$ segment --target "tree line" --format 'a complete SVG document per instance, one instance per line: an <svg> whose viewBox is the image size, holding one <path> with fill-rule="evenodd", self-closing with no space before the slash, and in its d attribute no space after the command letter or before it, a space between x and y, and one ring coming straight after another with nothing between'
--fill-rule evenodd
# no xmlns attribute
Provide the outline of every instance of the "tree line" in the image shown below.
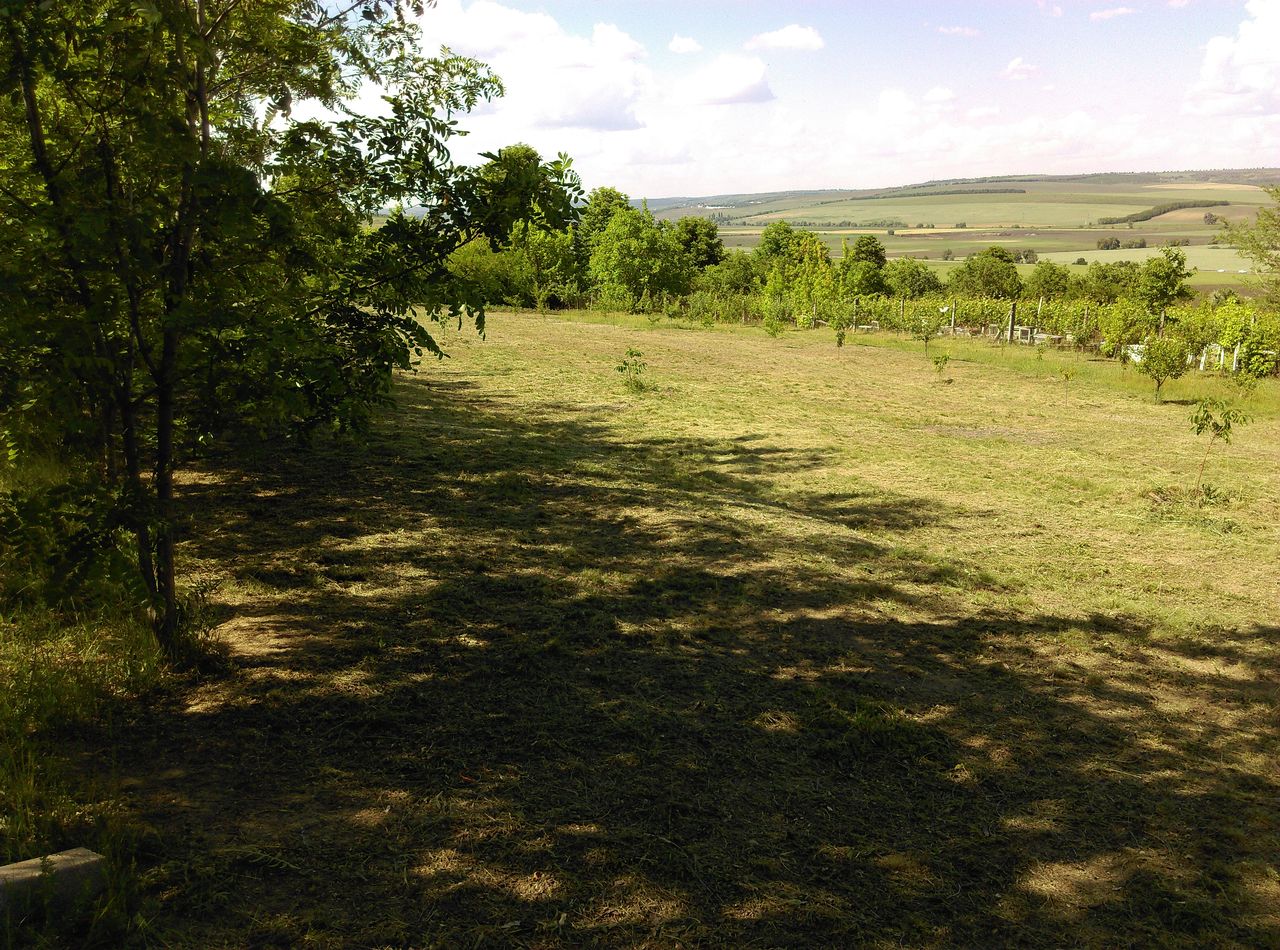
<svg viewBox="0 0 1280 950"><path fill-rule="evenodd" d="M1095 346L1124 360L1133 346L1168 335L1184 342L1188 359L1215 344L1232 350L1232 362L1260 375L1274 371L1280 333L1275 314L1226 295L1192 306L1185 253L1172 245L1145 261L1092 262L1082 274L1050 261L1039 261L1025 280L1017 266L1027 255L996 245L970 255L944 280L924 262L908 257L889 259L883 244L873 234L842 242L842 255L835 260L820 235L780 220L766 226L752 251L726 251L714 222L698 217L659 221L645 208L636 208L615 188L593 190L577 223L559 231L520 232L500 249L478 241L454 253L449 265L491 303L540 308L582 307L685 316L704 322L753 322L776 334L789 327L833 326L841 342L855 325L875 326L928 337L948 326L991 328L1007 326L1012 302L1023 301L1020 324L1079 346Z"/></svg>

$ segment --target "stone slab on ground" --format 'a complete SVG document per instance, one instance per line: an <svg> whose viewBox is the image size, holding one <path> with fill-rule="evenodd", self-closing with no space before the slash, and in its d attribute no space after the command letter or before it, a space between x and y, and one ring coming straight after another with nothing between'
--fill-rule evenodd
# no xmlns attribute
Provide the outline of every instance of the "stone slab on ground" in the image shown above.
<svg viewBox="0 0 1280 950"><path fill-rule="evenodd" d="M0 867L0 911L24 906L43 898L46 893L51 904L60 907L68 907L97 896L105 886L105 860L103 856L85 848L77 848Z"/></svg>

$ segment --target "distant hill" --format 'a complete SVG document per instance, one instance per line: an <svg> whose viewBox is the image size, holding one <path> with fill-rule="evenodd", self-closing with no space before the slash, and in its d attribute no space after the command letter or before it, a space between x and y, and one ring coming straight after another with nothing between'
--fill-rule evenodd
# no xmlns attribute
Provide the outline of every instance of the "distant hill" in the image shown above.
<svg viewBox="0 0 1280 950"><path fill-rule="evenodd" d="M1096 196L1107 192L1142 188L1214 184L1246 186L1280 186L1280 168L1250 168L1171 171L1133 173L1107 172L1070 175L1037 175L1033 174L944 179L879 189L820 189L636 199L632 202L638 206L643 202L660 218L675 218L690 215L712 217L726 224L750 224L786 213L789 219L806 209L878 199L938 198L943 196L1023 195L1029 192L1082 193ZM867 218L882 217L868 208Z"/></svg>

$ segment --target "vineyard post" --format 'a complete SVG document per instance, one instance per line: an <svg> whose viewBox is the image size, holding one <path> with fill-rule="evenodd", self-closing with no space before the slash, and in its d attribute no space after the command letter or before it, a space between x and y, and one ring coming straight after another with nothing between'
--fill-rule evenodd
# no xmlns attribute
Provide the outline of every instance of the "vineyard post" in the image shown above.
<svg viewBox="0 0 1280 950"><path fill-rule="evenodd" d="M1008 341L1010 345L1014 342L1015 322L1017 310L1017 300L1012 300L1010 306L1008 329Z"/></svg>

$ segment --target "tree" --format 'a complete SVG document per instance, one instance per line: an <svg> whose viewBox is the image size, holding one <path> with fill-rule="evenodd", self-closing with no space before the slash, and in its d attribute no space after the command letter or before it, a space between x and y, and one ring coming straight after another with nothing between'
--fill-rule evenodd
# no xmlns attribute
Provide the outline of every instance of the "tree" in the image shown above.
<svg viewBox="0 0 1280 950"><path fill-rule="evenodd" d="M886 265L887 259L885 247L874 235L864 234L857 238L851 248L846 250L844 257L852 262L870 264L879 269Z"/></svg>
<svg viewBox="0 0 1280 950"><path fill-rule="evenodd" d="M1081 290L1084 296L1092 302L1099 304L1109 304L1121 298L1135 294L1139 277L1139 266L1131 261L1120 261L1108 263L1094 262L1089 265L1082 281Z"/></svg>
<svg viewBox="0 0 1280 950"><path fill-rule="evenodd" d="M828 248L818 237L810 232L804 231L799 234L794 246L795 261L781 267L791 296L793 311L796 315L798 325L808 326L819 320L828 318L837 299L835 273L831 265Z"/></svg>
<svg viewBox="0 0 1280 950"><path fill-rule="evenodd" d="M1191 417L1192 428L1196 435L1201 435L1207 432L1211 435L1204 454L1201 459L1198 470L1195 494L1200 496L1203 480L1203 471L1215 441L1222 440L1226 445L1231 443L1234 427L1248 423L1251 419L1246 412L1219 399L1207 397L1196 401Z"/></svg>
<svg viewBox="0 0 1280 950"><path fill-rule="evenodd" d="M1071 274L1065 266L1048 261L1039 261L1025 283L1024 293L1029 299L1043 298L1051 300L1067 297L1071 289Z"/></svg>
<svg viewBox="0 0 1280 950"><path fill-rule="evenodd" d="M986 250L971 256L952 272L948 286L952 292L962 295L1008 299L1016 298L1021 294L1022 286L1012 255L1002 247L992 246Z"/></svg>
<svg viewBox="0 0 1280 950"><path fill-rule="evenodd" d="M698 286L720 297L756 293L761 287L761 276L754 257L749 253L742 251L730 251L720 262L705 269L695 280Z"/></svg>
<svg viewBox="0 0 1280 950"><path fill-rule="evenodd" d="M883 270L869 261L859 261L843 258L836 267L836 278L840 295L847 300L852 300L860 297L884 294L889 290L885 282Z"/></svg>
<svg viewBox="0 0 1280 950"><path fill-rule="evenodd" d="M649 211L628 208L616 212L596 241L590 261L590 273L595 285L605 297L618 300L630 309L640 308L646 298L652 301L664 294L683 294L688 292L693 271L673 228L658 223Z"/></svg>
<svg viewBox="0 0 1280 950"><path fill-rule="evenodd" d="M452 165L445 145L456 130L456 115L502 92L498 80L472 59L417 53L418 30L397 5L358 0L337 12L310 0L102 0L98 2L6 3L0 8L0 69L8 93L0 103L0 308L7 316L0 328L0 434L12 455L52 449L92 474L90 490L110 501L111 523L131 536L144 607L154 615L157 640L171 654L180 647L173 504L175 470L195 447L227 429L298 434L326 425L359 429L390 392L391 370L438 346L414 309L437 319L471 310L482 327L484 302L473 284L449 272L448 259L460 246L482 238L501 248L521 219L556 228L570 222L578 188L566 157L544 164L522 149L495 153L483 169ZM362 115L348 107L363 80L380 84L388 107L378 115ZM307 100L329 107L328 118L298 118L291 108ZM373 216L394 204L417 207L416 216L395 210L373 231Z"/></svg>
<svg viewBox="0 0 1280 950"><path fill-rule="evenodd" d="M719 234L717 225L709 219L695 216L687 216L676 221L675 230L677 239L688 257L693 268L700 271L719 263L724 259L725 249Z"/></svg>
<svg viewBox="0 0 1280 950"><path fill-rule="evenodd" d="M1144 305L1129 299L1122 299L1101 309L1099 316L1099 329L1103 336L1103 351L1108 355L1116 357L1125 365L1129 360L1129 348L1153 333L1155 329L1155 321Z"/></svg>
<svg viewBox="0 0 1280 950"><path fill-rule="evenodd" d="M589 193L587 201L581 212L576 230L587 260L594 249L596 241L610 223L614 215L622 211L631 209L629 198L617 189L605 186L596 188Z"/></svg>
<svg viewBox="0 0 1280 950"><path fill-rule="evenodd" d="M898 258L888 262L882 271L885 284L891 295L898 297L914 298L942 291L942 284L937 275L926 264L912 258Z"/></svg>
<svg viewBox="0 0 1280 950"><path fill-rule="evenodd" d="M1161 401L1161 388L1167 380L1181 378L1189 369L1189 353L1186 345L1182 340L1172 337L1160 337L1152 335L1145 338L1142 358L1137 367L1139 372L1151 378L1155 385L1155 397L1157 402Z"/></svg>
<svg viewBox="0 0 1280 950"><path fill-rule="evenodd" d="M762 231L759 243L755 250L755 254L765 265L766 272L775 260L793 257L796 243L798 239L798 233L787 221L779 220L770 223Z"/></svg>
<svg viewBox="0 0 1280 950"><path fill-rule="evenodd" d="M929 344L947 322L947 315L945 309L940 309L930 306L915 306L912 311L907 323L907 328L912 338L923 342L925 355L928 355Z"/></svg>
<svg viewBox="0 0 1280 950"><path fill-rule="evenodd" d="M1193 295L1184 282L1192 273L1186 268L1186 254L1178 248L1163 247L1159 255L1147 260L1142 266L1138 278L1135 296L1144 303L1151 312L1158 313L1177 302Z"/></svg>
<svg viewBox="0 0 1280 950"><path fill-rule="evenodd" d="M1194 308L1180 308L1171 313L1172 332L1186 347L1189 354L1196 356L1202 353L1210 345L1217 342L1222 332L1222 322L1212 305L1202 305Z"/></svg>
<svg viewBox="0 0 1280 950"><path fill-rule="evenodd" d="M851 247L846 239L842 239L842 256L836 267L836 284L839 295L847 300L883 293L887 290L883 277L883 268L886 262L884 246L872 235L861 235Z"/></svg>
<svg viewBox="0 0 1280 950"><path fill-rule="evenodd" d="M1278 205L1259 208L1253 224L1227 224L1223 233L1225 238L1245 256L1255 263L1255 271L1261 275L1261 283L1271 304L1280 304L1280 186L1266 189L1270 197Z"/></svg>

